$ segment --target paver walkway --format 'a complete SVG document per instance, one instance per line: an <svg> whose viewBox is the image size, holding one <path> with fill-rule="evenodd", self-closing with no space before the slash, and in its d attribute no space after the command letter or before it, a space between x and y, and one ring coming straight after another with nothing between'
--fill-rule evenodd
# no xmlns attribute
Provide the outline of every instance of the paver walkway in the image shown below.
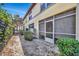
<svg viewBox="0 0 79 59"><path fill-rule="evenodd" d="M56 48L53 46L53 44L48 43L38 39L33 39L33 41L28 41L24 39L24 36L20 36L21 38L21 42L23 49L25 55L28 56L54 56L59 54L55 53Z"/></svg>
<svg viewBox="0 0 79 59"><path fill-rule="evenodd" d="M18 35L16 36L12 36L12 37L9 41L7 45L5 47L2 52L2 56L23 56L24 55L20 41L20 39Z"/></svg>

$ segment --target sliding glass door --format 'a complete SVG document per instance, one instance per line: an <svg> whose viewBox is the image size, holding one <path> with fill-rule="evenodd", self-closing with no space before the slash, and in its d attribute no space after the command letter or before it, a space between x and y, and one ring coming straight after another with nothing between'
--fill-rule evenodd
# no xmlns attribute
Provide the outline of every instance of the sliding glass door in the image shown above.
<svg viewBox="0 0 79 59"><path fill-rule="evenodd" d="M67 11L63 13L56 15L52 17L46 18L48 19L43 20L40 22L38 23L40 23L39 28L39 33L42 38L46 41L54 44L58 38L59 40L60 36L62 38L68 37L69 38L75 38L76 32L76 28L75 30L76 26L76 13L75 9L73 10Z"/></svg>
<svg viewBox="0 0 79 59"><path fill-rule="evenodd" d="M53 18L54 17L43 20L39 22L39 38L51 43L54 43L54 40L53 31L54 33L53 28Z"/></svg>
<svg viewBox="0 0 79 59"><path fill-rule="evenodd" d="M53 20L48 20L50 21L46 21L45 23L46 27L45 25L46 28L45 35L45 41L52 43L54 42L53 35Z"/></svg>
<svg viewBox="0 0 79 59"><path fill-rule="evenodd" d="M39 24L39 38L43 40L45 40L45 25L44 21L40 21Z"/></svg>

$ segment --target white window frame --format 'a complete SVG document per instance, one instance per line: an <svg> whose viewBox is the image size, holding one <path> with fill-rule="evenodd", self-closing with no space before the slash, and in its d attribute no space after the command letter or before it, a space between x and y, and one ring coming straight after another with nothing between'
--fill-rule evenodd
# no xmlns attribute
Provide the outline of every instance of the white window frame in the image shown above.
<svg viewBox="0 0 79 59"><path fill-rule="evenodd" d="M74 35L72 36L76 35L76 34L64 33L57 33L59 32L55 33L55 34L66 35Z"/></svg>
<svg viewBox="0 0 79 59"><path fill-rule="evenodd" d="M69 17L74 15L76 15L76 12L75 13L68 14L60 17L55 17L55 16L52 16L52 19L51 20L48 20L46 21L46 20L44 20L44 26L45 28L44 28L44 31L39 31L39 32L43 32L46 38L46 33L50 33L50 34L53 34L52 38L53 37L54 40L56 34L58 34L58 35L68 35L68 36L76 36L76 33L75 34L71 34L71 33L58 33L58 32L55 32L55 21L57 21L58 19L61 19L66 17ZM53 32L46 32L46 22L49 22L52 21L53 24ZM76 21L76 20L75 20ZM75 31L76 32L76 31Z"/></svg>
<svg viewBox="0 0 79 59"><path fill-rule="evenodd" d="M76 13L71 13L73 14L70 14L63 16L55 18L55 21L59 19L60 19L71 16L76 15Z"/></svg>
<svg viewBox="0 0 79 59"><path fill-rule="evenodd" d="M68 17L75 15L77 14L75 13L71 13L73 14L70 14L63 16L55 18L55 22L56 21L63 18ZM56 32L54 34L66 35L72 35L70 36L74 35L75 37L76 33L75 34L67 33L62 33L64 32L60 33Z"/></svg>

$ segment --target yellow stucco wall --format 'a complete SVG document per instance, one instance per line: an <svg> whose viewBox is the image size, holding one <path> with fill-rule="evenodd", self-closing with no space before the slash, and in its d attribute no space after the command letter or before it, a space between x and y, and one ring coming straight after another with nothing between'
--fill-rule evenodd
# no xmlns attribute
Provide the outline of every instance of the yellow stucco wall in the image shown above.
<svg viewBox="0 0 79 59"><path fill-rule="evenodd" d="M36 30L37 28L37 35L39 35L39 26L38 28L39 24L39 21L51 16L53 16L60 13L64 12L77 6L76 5L76 4L69 3L71 4L67 3L62 3L64 4L60 3L62 4L56 4L53 6L49 8L43 12L35 18L34 17L33 21L35 25Z"/></svg>
<svg viewBox="0 0 79 59"><path fill-rule="evenodd" d="M29 15L27 15L23 22L26 29L27 25L28 27L29 21Z"/></svg>
<svg viewBox="0 0 79 59"><path fill-rule="evenodd" d="M55 4L54 6L52 6L40 14L35 18L34 17L35 22L37 19L37 21L42 20L46 18L60 13L73 8L77 6L76 5L75 3L71 4L73 3L59 3Z"/></svg>
<svg viewBox="0 0 79 59"><path fill-rule="evenodd" d="M32 14L31 12L32 17L36 16L40 11L40 3L39 3L37 4L36 4L32 10Z"/></svg>
<svg viewBox="0 0 79 59"><path fill-rule="evenodd" d="M40 35L38 34L39 30L39 26L38 28L39 24L38 26L40 20L43 20L44 19L55 15L66 11L76 7L76 3L56 3L56 4L50 7L44 11L34 18L32 20L28 21L28 24L34 23L35 27L37 30L37 35ZM40 8L34 8L37 9L36 11ZM38 5L38 7L39 7L39 6Z"/></svg>
<svg viewBox="0 0 79 59"><path fill-rule="evenodd" d="M35 16L40 12L40 3L39 3L37 4L36 4L32 10L31 9L32 12L31 14L33 18ZM35 22L32 20L29 21L29 13L24 20L24 24L28 26L30 24ZM27 20L27 24L26 22Z"/></svg>

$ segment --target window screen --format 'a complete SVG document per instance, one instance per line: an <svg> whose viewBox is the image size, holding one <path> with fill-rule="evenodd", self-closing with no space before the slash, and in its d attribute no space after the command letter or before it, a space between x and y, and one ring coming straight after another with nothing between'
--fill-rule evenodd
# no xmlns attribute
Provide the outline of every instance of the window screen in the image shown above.
<svg viewBox="0 0 79 59"><path fill-rule="evenodd" d="M67 11L63 13L56 15L55 18L56 18L68 15L76 12L74 11L76 10L70 10L72 11Z"/></svg>
<svg viewBox="0 0 79 59"><path fill-rule="evenodd" d="M39 38L44 40L45 38L45 33L43 32L39 32Z"/></svg>
<svg viewBox="0 0 79 59"><path fill-rule="evenodd" d="M56 20L55 23L55 32L60 33L66 33L75 34L75 15L67 17L60 19Z"/></svg>
<svg viewBox="0 0 79 59"><path fill-rule="evenodd" d="M55 33L55 38L60 37L69 37L76 38L74 37L76 36L71 34L75 34L76 30L75 28L76 22L75 10L70 10L72 11L68 11L64 13L54 16L56 17L54 18L59 18L59 19L55 19L55 27L54 25ZM62 17L63 16L68 16L61 18L58 17ZM66 15L70 15L71 16L69 16ZM74 14L72 15L69 14ZM63 33L63 34L62 35L62 33Z"/></svg>
<svg viewBox="0 0 79 59"><path fill-rule="evenodd" d="M46 25L46 32L53 32L53 22L51 21L49 22L47 22Z"/></svg>
<svg viewBox="0 0 79 59"><path fill-rule="evenodd" d="M44 31L44 27L45 29L44 25L44 21L40 21L42 22L39 22L39 31L45 32Z"/></svg>

